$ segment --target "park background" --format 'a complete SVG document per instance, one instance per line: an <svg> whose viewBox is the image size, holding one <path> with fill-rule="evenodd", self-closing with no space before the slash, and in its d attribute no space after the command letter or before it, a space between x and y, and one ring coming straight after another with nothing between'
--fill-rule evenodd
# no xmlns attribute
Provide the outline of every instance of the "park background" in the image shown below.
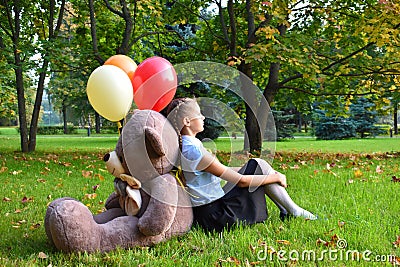
<svg viewBox="0 0 400 267"><path fill-rule="evenodd" d="M398 136L399 71L400 5L395 1L232 1L54 1L22 1L2 1L0 15L0 97L1 179L3 183L1 208L3 217L0 228L2 232L0 263L7 266L24 265L42 266L113 265L135 264L140 265L266 265L257 256L257 250L267 248L272 255L279 248L301 251L305 249L320 251L326 248L337 249L337 238L346 239L349 249L360 251L371 250L376 255L398 255L399 235L397 192L399 183ZM173 64L196 61L218 62L237 69L253 80L273 110L279 140L273 165L284 170L292 182L289 190L299 198L295 200L324 218L314 223L297 220L282 224L272 209L270 219L266 224L209 237L197 229L184 237L152 248L141 248L102 255L65 255L55 252L46 242L42 220L46 205L53 199L68 195L83 201L95 212L102 209L102 203L113 189L100 155L113 149L118 138L117 127L97 114L88 102L85 90L87 80L91 72L114 54L128 55L137 63L155 55L168 59ZM219 87L200 82L178 88L177 96L213 97L229 105L246 125L246 130L253 132L252 114L240 98ZM240 139L215 139L222 162L232 151L223 141L239 142ZM295 261L283 262L275 259L276 264L306 264L315 265L315 261ZM260 144L250 139L250 152L258 151ZM361 262L341 260L342 266ZM326 258L321 264L332 265ZM232 137L222 131L221 136ZM395 256L390 262L399 262Z"/></svg>

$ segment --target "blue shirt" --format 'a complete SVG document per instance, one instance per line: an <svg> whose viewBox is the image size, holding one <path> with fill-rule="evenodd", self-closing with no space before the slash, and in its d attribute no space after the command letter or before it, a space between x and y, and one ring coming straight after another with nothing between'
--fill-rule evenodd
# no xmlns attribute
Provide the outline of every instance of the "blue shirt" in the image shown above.
<svg viewBox="0 0 400 267"><path fill-rule="evenodd" d="M198 165L204 155L205 148L204 148L202 143L199 139L186 135L182 135L182 152L181 161L183 173L185 177L187 187L190 194L192 205L197 206L207 204L215 200L220 198L225 194L221 186L221 179L218 177L208 172L196 170Z"/></svg>

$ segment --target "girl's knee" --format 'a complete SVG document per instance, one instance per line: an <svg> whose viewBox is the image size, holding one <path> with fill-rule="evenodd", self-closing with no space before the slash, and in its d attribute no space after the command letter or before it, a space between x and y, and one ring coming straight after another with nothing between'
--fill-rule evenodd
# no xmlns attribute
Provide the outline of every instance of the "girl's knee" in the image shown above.
<svg viewBox="0 0 400 267"><path fill-rule="evenodd" d="M263 174L268 174L273 171L273 169L270 164L266 161L260 158L254 158L250 160L255 160L257 162L258 166Z"/></svg>

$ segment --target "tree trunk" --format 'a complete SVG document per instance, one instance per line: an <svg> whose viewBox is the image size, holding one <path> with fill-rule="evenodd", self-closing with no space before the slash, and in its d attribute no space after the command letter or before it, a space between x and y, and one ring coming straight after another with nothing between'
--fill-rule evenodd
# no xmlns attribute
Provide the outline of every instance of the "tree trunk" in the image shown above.
<svg viewBox="0 0 400 267"><path fill-rule="evenodd" d="M398 135L398 104L396 101L394 104L394 113L393 117L394 125L393 124L394 128L393 130L395 135Z"/></svg>
<svg viewBox="0 0 400 267"><path fill-rule="evenodd" d="M258 154L261 152L262 144L262 138L258 119L255 112L257 112L259 103L256 101L256 97L255 92L249 82L252 82L252 64L243 64L239 65L239 70L247 77L242 77L241 82L241 87L242 95L244 99L245 103L245 111L246 115L245 126L246 132L245 139L247 138L244 143L245 145L244 149L253 154Z"/></svg>
<svg viewBox="0 0 400 267"><path fill-rule="evenodd" d="M20 130L21 150L23 152L28 152L29 139L28 138L28 131L26 115L26 109L24 89L23 80L23 75L22 68L19 56L16 51L15 53L15 61L16 69L15 67L17 93L18 105L19 126Z"/></svg>
<svg viewBox="0 0 400 267"><path fill-rule="evenodd" d="M36 145L36 140L38 123L42 100L44 88L44 84L49 61L45 58L42 67L42 71L39 76L39 79L37 88L36 95L33 112L31 122L29 136L29 146L28 148L29 152L34 151L35 151Z"/></svg>
<svg viewBox="0 0 400 267"><path fill-rule="evenodd" d="M64 134L68 134L67 119L67 108L65 104L65 98L62 102L62 108L63 124L63 132Z"/></svg>
<svg viewBox="0 0 400 267"><path fill-rule="evenodd" d="M21 9L19 5L19 1L14 1L14 17L13 26L10 19L10 28L14 28L14 31L12 33L13 51L14 55L14 60L15 68L14 66L16 84L18 104L18 112L20 129L21 151L24 152L28 152L28 145L29 145L26 114L26 108L24 87L23 78L22 62L20 56L19 48L20 28L20 15Z"/></svg>
<svg viewBox="0 0 400 267"><path fill-rule="evenodd" d="M100 133L101 129L100 115L96 112L95 113L95 131L98 135Z"/></svg>

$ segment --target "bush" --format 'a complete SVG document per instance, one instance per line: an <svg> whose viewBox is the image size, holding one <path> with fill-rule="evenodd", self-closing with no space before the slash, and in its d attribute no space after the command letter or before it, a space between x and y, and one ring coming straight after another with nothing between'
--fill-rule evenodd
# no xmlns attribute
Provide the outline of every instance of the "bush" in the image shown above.
<svg viewBox="0 0 400 267"><path fill-rule="evenodd" d="M114 134L118 133L118 129L117 125L108 125L110 126L106 125L108 126L102 126L100 130L102 132L100 133L107 134Z"/></svg>
<svg viewBox="0 0 400 267"><path fill-rule="evenodd" d="M289 115L285 115L283 111L273 111L274 121L275 121L276 135L277 140L292 139L294 138L294 133L296 132L296 128L295 124L291 123L293 120L294 115L290 114Z"/></svg>
<svg viewBox="0 0 400 267"><path fill-rule="evenodd" d="M64 134L64 127L61 125L57 126L40 126L38 127L37 134L42 135L53 135ZM77 132L78 132L76 127L72 125L67 125L67 128L68 134L77 134Z"/></svg>
<svg viewBox="0 0 400 267"><path fill-rule="evenodd" d="M315 135L317 139L328 140L337 140L356 137L355 125L353 124L351 120L347 120L341 117L336 118L334 117L327 117L321 121L316 125L315 130Z"/></svg>
<svg viewBox="0 0 400 267"><path fill-rule="evenodd" d="M224 129L223 126L220 125L215 121L211 119L206 118L204 122L204 131L197 134L197 138L198 138L201 140L208 138L213 140L218 138L221 133Z"/></svg>

